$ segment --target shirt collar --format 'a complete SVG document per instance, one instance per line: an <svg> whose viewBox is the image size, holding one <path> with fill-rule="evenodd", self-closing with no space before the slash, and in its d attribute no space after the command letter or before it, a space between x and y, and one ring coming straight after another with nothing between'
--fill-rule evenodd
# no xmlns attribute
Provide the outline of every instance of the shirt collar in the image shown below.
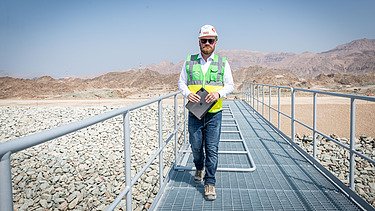
<svg viewBox="0 0 375 211"><path fill-rule="evenodd" d="M208 57L207 61L213 61L214 59L214 53L213 53L209 56L211 57ZM200 52L198 55L198 59L203 59L202 55L201 54Z"/></svg>

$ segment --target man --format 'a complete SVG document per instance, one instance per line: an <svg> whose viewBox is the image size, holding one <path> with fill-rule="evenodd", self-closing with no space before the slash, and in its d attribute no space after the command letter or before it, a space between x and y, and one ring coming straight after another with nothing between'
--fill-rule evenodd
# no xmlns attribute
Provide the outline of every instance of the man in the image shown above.
<svg viewBox="0 0 375 211"><path fill-rule="evenodd" d="M205 25L201 27L199 34L199 40L200 54L190 55L185 62L182 69L178 83L179 89L188 100L196 103L200 101L200 96L195 93L202 87L206 89L209 94L204 98L207 103L217 101L204 117L200 120L189 112L188 122L189 140L193 154L193 159L196 169L194 180L197 182L204 180L204 192L206 200L215 200L216 196L215 185L216 181L215 177L218 161L218 149L221 131L222 113L222 98L234 90L233 80L230 66L225 58L214 54L214 52L218 39L218 35L214 27L210 25Z"/></svg>

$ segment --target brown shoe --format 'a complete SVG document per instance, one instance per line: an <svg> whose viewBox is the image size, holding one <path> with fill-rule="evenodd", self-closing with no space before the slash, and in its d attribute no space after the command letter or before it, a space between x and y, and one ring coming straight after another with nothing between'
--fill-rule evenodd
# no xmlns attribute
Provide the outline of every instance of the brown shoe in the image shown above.
<svg viewBox="0 0 375 211"><path fill-rule="evenodd" d="M211 184L208 184L204 186L205 190L204 188L205 192L205 199L211 201L216 199L216 193L215 186Z"/></svg>
<svg viewBox="0 0 375 211"><path fill-rule="evenodd" d="M196 170L194 178L195 182L197 182L198 183L203 181L204 174L204 170Z"/></svg>

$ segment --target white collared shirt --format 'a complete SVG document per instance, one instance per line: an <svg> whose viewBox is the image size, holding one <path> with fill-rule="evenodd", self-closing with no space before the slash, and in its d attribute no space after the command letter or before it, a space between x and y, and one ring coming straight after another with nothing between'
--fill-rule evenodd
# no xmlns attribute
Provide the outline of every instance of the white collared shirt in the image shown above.
<svg viewBox="0 0 375 211"><path fill-rule="evenodd" d="M228 62L225 62L224 81L224 87L217 92L219 93L221 98L225 97L234 90L234 84L231 70L230 66ZM186 66L186 61L185 61L182 67L179 80L178 82L178 86L179 90L181 90L183 95L186 97L191 93L187 86L187 78L185 66ZM202 57L201 54L198 54L198 59L200 59L200 63L203 74L207 74L206 73L214 57L214 54L210 54L212 55L207 59L207 63Z"/></svg>

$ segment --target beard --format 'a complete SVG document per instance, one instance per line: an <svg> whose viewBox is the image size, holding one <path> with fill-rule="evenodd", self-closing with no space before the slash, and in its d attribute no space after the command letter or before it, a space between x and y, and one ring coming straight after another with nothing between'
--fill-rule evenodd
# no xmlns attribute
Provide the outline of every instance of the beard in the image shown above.
<svg viewBox="0 0 375 211"><path fill-rule="evenodd" d="M201 45L200 49L203 54L207 55L211 55L215 49L215 47L210 45L203 45L203 46Z"/></svg>

